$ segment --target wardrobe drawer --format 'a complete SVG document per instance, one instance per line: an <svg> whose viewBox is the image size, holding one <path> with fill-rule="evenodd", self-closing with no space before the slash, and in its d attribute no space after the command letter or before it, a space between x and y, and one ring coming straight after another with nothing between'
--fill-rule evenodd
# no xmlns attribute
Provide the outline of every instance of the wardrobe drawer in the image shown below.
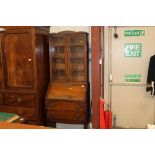
<svg viewBox="0 0 155 155"><path fill-rule="evenodd" d="M23 94L19 93L21 94L13 93L5 93L4 97L5 99L5 104L9 105L24 106L35 106L36 100L36 96L33 94Z"/></svg>
<svg viewBox="0 0 155 155"><path fill-rule="evenodd" d="M13 106L6 106L0 105L0 111L9 113L13 113L18 115L22 117L27 120L36 120L37 116L36 118L36 113L35 108L29 107L21 107L15 106L17 107Z"/></svg>
<svg viewBox="0 0 155 155"><path fill-rule="evenodd" d="M3 95L4 94L0 93L0 104L4 104L3 99Z"/></svg>

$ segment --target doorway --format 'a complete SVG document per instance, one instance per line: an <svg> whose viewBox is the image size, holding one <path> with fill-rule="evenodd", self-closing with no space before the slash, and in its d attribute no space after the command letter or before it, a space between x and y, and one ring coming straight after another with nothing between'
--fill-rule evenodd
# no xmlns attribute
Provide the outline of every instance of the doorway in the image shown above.
<svg viewBox="0 0 155 155"><path fill-rule="evenodd" d="M105 103L109 104L113 113L113 124L114 128L146 128L146 124L155 124L155 97L150 95L150 92L146 92L146 85L148 68L150 57L155 54L155 27L129 27L104 27L104 43L105 47L104 52L104 95ZM114 34L118 34L117 38Z"/></svg>

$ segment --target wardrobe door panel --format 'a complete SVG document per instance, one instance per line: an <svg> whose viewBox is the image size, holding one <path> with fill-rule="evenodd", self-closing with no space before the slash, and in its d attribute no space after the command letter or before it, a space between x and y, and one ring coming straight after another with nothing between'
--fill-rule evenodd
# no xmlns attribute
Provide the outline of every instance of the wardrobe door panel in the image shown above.
<svg viewBox="0 0 155 155"><path fill-rule="evenodd" d="M31 34L27 32L22 32L24 33L7 33L5 36L5 42L4 53L6 70L5 73L6 76L5 81L5 86L8 88L33 88L34 86L34 79L33 60L33 53L32 38Z"/></svg>

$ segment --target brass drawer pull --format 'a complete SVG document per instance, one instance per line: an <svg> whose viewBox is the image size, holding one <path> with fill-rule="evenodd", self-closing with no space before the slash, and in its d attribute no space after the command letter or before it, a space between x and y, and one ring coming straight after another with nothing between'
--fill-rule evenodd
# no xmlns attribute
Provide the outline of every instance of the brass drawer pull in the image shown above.
<svg viewBox="0 0 155 155"><path fill-rule="evenodd" d="M19 111L16 113L20 116L24 114L24 112L23 111Z"/></svg>
<svg viewBox="0 0 155 155"><path fill-rule="evenodd" d="M17 99L18 102L20 103L22 101L22 97L18 96Z"/></svg>

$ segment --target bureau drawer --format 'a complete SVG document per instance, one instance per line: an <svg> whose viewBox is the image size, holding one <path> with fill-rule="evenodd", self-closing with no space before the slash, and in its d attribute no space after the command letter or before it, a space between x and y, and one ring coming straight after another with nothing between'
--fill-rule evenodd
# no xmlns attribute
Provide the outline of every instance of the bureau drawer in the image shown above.
<svg viewBox="0 0 155 155"><path fill-rule="evenodd" d="M4 97L5 99L5 103L3 104L10 105L25 106L35 106L36 100L36 96L33 94L23 94L19 93L21 94L13 93L5 93Z"/></svg>
<svg viewBox="0 0 155 155"><path fill-rule="evenodd" d="M50 101L48 102L46 107L48 108L46 109L47 115L47 120L55 122L68 123L82 123L84 122L86 117L85 115L85 111L84 107L82 103L78 103L69 101L56 101L50 102Z"/></svg>
<svg viewBox="0 0 155 155"><path fill-rule="evenodd" d="M86 103L84 102L69 101L65 100L46 100L46 108L50 110L50 109L54 110L52 109L57 110L62 110L60 109L68 110L68 109L72 111L75 111L79 109L84 109Z"/></svg>
<svg viewBox="0 0 155 155"><path fill-rule="evenodd" d="M9 113L13 113L18 115L24 118L24 119L31 120L36 120L37 116L36 118L36 113L35 108L29 107L21 107L15 106L17 107L11 106L4 106L0 105L0 111Z"/></svg>
<svg viewBox="0 0 155 155"><path fill-rule="evenodd" d="M3 99L3 95L4 94L0 93L0 104L4 104Z"/></svg>
<svg viewBox="0 0 155 155"><path fill-rule="evenodd" d="M47 111L47 120L49 121L63 123L84 123L85 121L85 116L83 111L77 111L63 110L59 111L54 110L50 111Z"/></svg>

